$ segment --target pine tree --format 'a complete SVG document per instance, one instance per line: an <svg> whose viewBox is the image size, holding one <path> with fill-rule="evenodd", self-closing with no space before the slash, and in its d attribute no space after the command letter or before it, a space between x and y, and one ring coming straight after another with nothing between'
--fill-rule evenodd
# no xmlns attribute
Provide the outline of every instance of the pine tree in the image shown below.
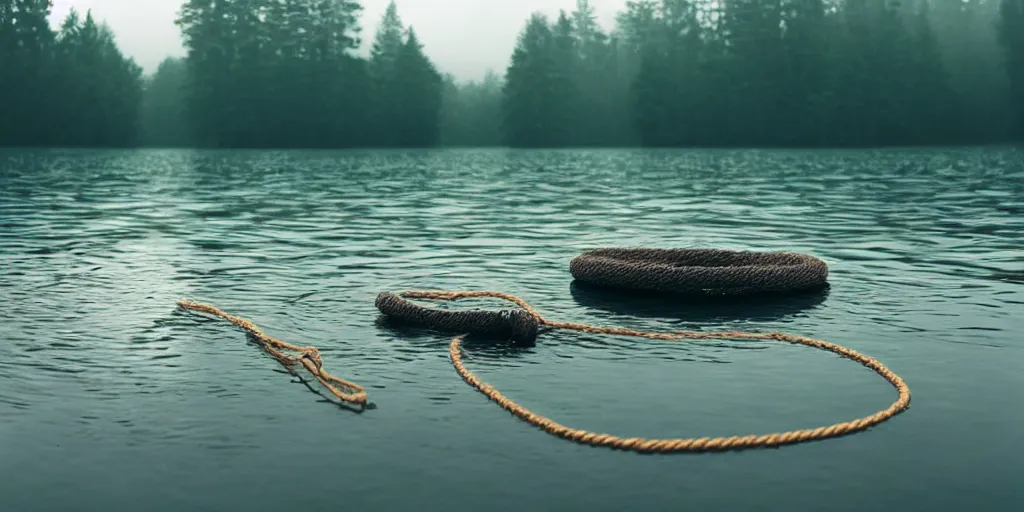
<svg viewBox="0 0 1024 512"><path fill-rule="evenodd" d="M318 147L349 147L363 144L365 140L364 129L369 119L365 106L370 93L368 79L363 61L350 54L360 45L360 28L358 24L358 17L361 7L358 3L347 0L317 0L312 11L313 22L310 35L310 45L313 57L314 97L314 118L311 138Z"/></svg>
<svg viewBox="0 0 1024 512"><path fill-rule="evenodd" d="M1000 8L999 37L1005 53L1005 63L1010 85L1011 108L1013 109L1016 134L1018 140L1024 141L1024 0L1002 0Z"/></svg>
<svg viewBox="0 0 1024 512"><path fill-rule="evenodd" d="M394 119L395 128L399 130L396 139L397 145L405 147L428 147L436 145L440 138L440 125L439 121L442 98L442 78L425 54L414 30L410 28L405 42L399 51L396 61L396 82L398 86L398 94L394 99L398 109L398 118Z"/></svg>
<svg viewBox="0 0 1024 512"><path fill-rule="evenodd" d="M926 0L908 0L907 4L909 20L907 26L909 41L907 66L903 71L908 77L908 87L905 94L907 108L905 113L911 120L912 127L906 140L911 144L935 144L952 143L965 137L961 132L963 114L961 101L950 85L949 78L943 65L941 51L931 20L930 2Z"/></svg>
<svg viewBox="0 0 1024 512"><path fill-rule="evenodd" d="M659 0L627 0L625 9L619 12L616 17L617 29L620 34L625 46L637 51L649 43L656 29L659 9Z"/></svg>
<svg viewBox="0 0 1024 512"><path fill-rule="evenodd" d="M593 146L605 146L624 142L631 130L622 129L629 126L627 113L628 105L628 83L632 77L621 74L617 41L612 40L597 23L597 13L588 0L577 0L576 8L572 15L572 25L575 30L575 45L578 53L571 76L574 90L578 96L577 113L574 132L578 144Z"/></svg>
<svg viewBox="0 0 1024 512"><path fill-rule="evenodd" d="M553 129L546 144L553 146L568 146L585 145L592 142L581 138L579 134L581 116L586 105L580 101L580 91L575 77L579 75L582 66L580 53L572 20L563 9L551 28L552 36L549 52L553 65L549 79L549 92L546 96Z"/></svg>
<svg viewBox="0 0 1024 512"><path fill-rule="evenodd" d="M89 11L83 19L73 9L62 23L49 61L54 68L50 76L56 93L52 101L53 115L46 143L64 146L80 146L129 147L137 144L139 112L141 97L141 68L121 53L109 28L95 20Z"/></svg>
<svg viewBox="0 0 1024 512"><path fill-rule="evenodd" d="M53 84L51 55L54 36L47 21L52 4L47 0L5 0L0 3L0 89L3 93L3 113L0 117L0 146L21 146L45 143L51 135L48 130L55 119L50 102Z"/></svg>
<svg viewBox="0 0 1024 512"><path fill-rule="evenodd" d="M114 34L90 13L71 12L55 32L49 25L50 2L43 0L0 0L0 89L4 106L0 124L0 145L127 146L142 140L145 144L255 147L431 146L437 144L549 147L640 144L652 146L733 145L863 146L997 141L1011 135L1024 141L1024 0L631 0L618 15L615 30L606 33L590 0L577 0L576 9L553 20L531 14L520 35L503 78L491 72L482 82L459 83L437 71L413 28L404 26L393 1L381 19L368 60L353 55L359 45L358 2L351 0L185 0L178 19L188 56L167 61L144 83L138 66L119 49Z"/></svg>
<svg viewBox="0 0 1024 512"><path fill-rule="evenodd" d="M774 144L778 142L778 123L783 117L778 108L785 99L780 72L784 67L784 57L782 33L782 10L779 0L729 0L725 3L723 23L728 50L726 64L729 70L729 87L727 92L731 109L727 117L733 128L734 137L755 145Z"/></svg>
<svg viewBox="0 0 1024 512"><path fill-rule="evenodd" d="M203 145L237 147L336 147L368 142L368 138L360 135L369 113L363 107L371 96L365 66L349 53L359 45L358 3L341 0L190 0L183 7L178 21L188 53L188 107L196 141Z"/></svg>
<svg viewBox="0 0 1024 512"><path fill-rule="evenodd" d="M368 65L369 77L374 88L372 97L374 145L397 147L419 147L436 145L440 138L440 120L443 92L442 77L425 54L422 46L412 27L405 29L393 0L383 15L374 40Z"/></svg>
<svg viewBox="0 0 1024 512"><path fill-rule="evenodd" d="M440 129L440 144L447 147L470 146L466 139L466 135L469 131L468 126L468 96L452 74L445 72L442 76L442 91L441 114L439 119ZM467 89L470 84L466 84Z"/></svg>
<svg viewBox="0 0 1024 512"><path fill-rule="evenodd" d="M192 144L185 108L187 104L186 100L188 73L187 64L183 58L167 58L160 63L155 73L146 79L144 89L140 117L140 138L143 145L151 147L187 147Z"/></svg>
<svg viewBox="0 0 1024 512"><path fill-rule="evenodd" d="M506 80L503 92L503 129L507 144L514 147L525 146L541 146L549 144L550 134L553 130L548 109L547 91L550 87L549 80L554 71L554 63L549 52L552 36L547 17L536 12L528 20L525 27L520 34L506 73Z"/></svg>
<svg viewBox="0 0 1024 512"><path fill-rule="evenodd" d="M446 146L492 147L502 145L502 81L498 74L489 70L480 82L471 81L460 85L451 74L445 74L441 121L441 145Z"/></svg>
<svg viewBox="0 0 1024 512"><path fill-rule="evenodd" d="M388 6L380 21L372 46L368 68L373 87L373 128L374 138L377 144L388 146L401 145L391 134L395 124L399 123L402 115L401 108L396 100L402 93L398 75L398 60L405 43L405 28L398 13L396 4L392 1Z"/></svg>
<svg viewBox="0 0 1024 512"><path fill-rule="evenodd" d="M998 30L992 30L998 25L1000 0L930 0L929 5L934 31L950 86L959 100L961 119L957 136L962 143L975 143L989 141L1005 141L1010 129L1008 76L1005 69L1002 49L998 39Z"/></svg>
<svg viewBox="0 0 1024 512"><path fill-rule="evenodd" d="M826 6L824 0L789 0L784 6L782 39L783 63L777 79L783 82L784 89L779 100L779 110L781 114L777 119L779 135L778 142L787 145L801 144L815 146L824 144L827 139L827 107L832 100L828 86L828 45L833 42L828 37L833 20L826 18Z"/></svg>
<svg viewBox="0 0 1024 512"><path fill-rule="evenodd" d="M677 95L669 96L665 92L673 90L676 80L673 71L673 59L667 43L662 41L664 29L661 37L651 34L644 38L639 51L639 67L631 90L633 119L642 143L647 146L671 146L677 143L677 116L681 110Z"/></svg>
<svg viewBox="0 0 1024 512"><path fill-rule="evenodd" d="M188 0L182 7L176 24L180 27L187 57L189 81L187 110L194 141L201 146L220 147L230 147L236 142L231 129L236 111L231 105L234 101L231 96L236 67L237 45L232 35L234 31L229 14L232 6L230 2L214 0Z"/></svg>
<svg viewBox="0 0 1024 512"><path fill-rule="evenodd" d="M503 128L507 144L516 147L556 147L571 143L578 113L572 76L578 57L575 46L575 37L571 21L566 13L562 12L555 23L551 24L546 16L539 13L532 14L520 35L506 74L503 104L504 119Z"/></svg>
<svg viewBox="0 0 1024 512"><path fill-rule="evenodd" d="M660 65L664 65L663 56L659 50L663 49L656 40L658 36L660 24L658 0L631 0L626 2L626 7L616 15L615 39L616 43L615 52L619 82L616 88L622 95L620 110L623 124L629 128L629 141L645 145L656 145L656 129L652 129L657 123L651 120L652 114L657 114L657 110L651 110L653 96L660 87L658 73Z"/></svg>
<svg viewBox="0 0 1024 512"><path fill-rule="evenodd" d="M640 64L633 86L633 100L634 118L639 136L645 145L658 146L688 145L702 142L707 132L706 122L709 116L708 101L713 101L711 87L719 86L707 72L702 29L699 22L697 5L687 0L664 0L652 17L647 17L641 3L633 26L641 41ZM720 96L726 92L720 88L713 94ZM714 113L720 116L724 112L720 110Z"/></svg>

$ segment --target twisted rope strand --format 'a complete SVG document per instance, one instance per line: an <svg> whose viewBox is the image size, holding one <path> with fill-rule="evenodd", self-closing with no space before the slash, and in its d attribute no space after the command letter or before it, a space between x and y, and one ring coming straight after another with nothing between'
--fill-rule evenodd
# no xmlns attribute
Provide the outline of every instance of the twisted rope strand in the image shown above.
<svg viewBox="0 0 1024 512"><path fill-rule="evenodd" d="M666 439L625 438L567 427L521 406L478 378L462 362L461 344L464 336L454 337L449 346L449 355L453 365L463 380L513 415L555 436L583 444L644 453L700 452L734 450L762 447L772 447L837 437L864 430L887 420L906 410L910 402L910 389L903 380L879 361L848 348L826 341L781 333L760 333L736 331L707 332L687 331L656 333L620 328L600 327L573 323L553 322L545 319L531 306L522 299L505 293L482 291L455 292L437 291L412 291L403 293L403 297L439 300L452 300L486 297L503 299L518 305L535 316L539 324L551 327L593 333L639 337L666 340L699 339L747 339L783 341L829 351L858 362L877 373L897 390L899 398L887 408L872 415L845 422L815 428L759 435Z"/></svg>
<svg viewBox="0 0 1024 512"><path fill-rule="evenodd" d="M290 371L297 361L339 400L356 405L365 406L367 402L367 395L363 387L357 384L332 375L323 369L323 362L318 349L310 346L304 347L293 345L267 335L250 321L227 313L214 306L190 301L184 300L177 303L180 307L190 310L208 314L225 319L248 333L258 341L262 349L277 360ZM298 353L298 356L291 356L282 352L282 349Z"/></svg>

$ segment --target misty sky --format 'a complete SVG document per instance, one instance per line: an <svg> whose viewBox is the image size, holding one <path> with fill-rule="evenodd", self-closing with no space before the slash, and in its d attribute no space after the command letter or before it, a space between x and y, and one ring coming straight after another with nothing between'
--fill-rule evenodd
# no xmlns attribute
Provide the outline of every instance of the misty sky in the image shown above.
<svg viewBox="0 0 1024 512"><path fill-rule="evenodd" d="M577 0L395 0L404 24L414 26L428 54L442 72L450 72L462 79L480 78L489 67L501 72L506 66L517 36L531 12L540 11L555 17L559 9L572 10ZM56 26L72 6L83 12L90 8L95 17L106 21L115 33L120 47L148 72L152 72L163 58L169 55L183 55L179 32L173 21L184 0L54 0L53 22ZM364 47L368 47L379 19L390 0L363 0L362 26ZM590 0L600 15L600 22L606 27L612 27L615 15L624 5L626 0Z"/></svg>

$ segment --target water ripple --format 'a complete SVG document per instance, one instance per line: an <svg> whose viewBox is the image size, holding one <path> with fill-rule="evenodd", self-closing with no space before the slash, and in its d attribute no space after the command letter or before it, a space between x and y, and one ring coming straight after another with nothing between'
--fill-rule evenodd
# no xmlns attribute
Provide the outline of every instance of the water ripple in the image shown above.
<svg viewBox="0 0 1024 512"><path fill-rule="evenodd" d="M935 453L969 428L982 439L1006 438L998 425L1024 422L1014 391L1024 385L1019 369L1024 291L1024 156L1018 149L980 149L856 151L517 151L493 150L381 152L7 151L0 153L0 430L7 461L54 460L20 446L44 446L43 435L74 447L75 459L52 464L125 482L152 473L168 480L199 473L216 483L227 477L215 468L284 465L298 452L318 462L266 487L334 486L328 476L407 467L433 488L459 493L505 493L486 471L456 471L459 480L447 480L434 465L446 460L494 469L476 454L501 449L502 473L524 481L553 481L576 466L589 469L584 481L634 471L625 481L659 480L668 462L570 448L510 419L461 382L447 360L448 335L379 326L372 300L379 291L418 288L491 289L522 295L550 318L644 329L722 329L781 330L828 339L878 357L907 378L916 394L911 416L859 438L807 449L775 466L772 457L726 459L687 473L700 485L731 480L720 468L751 464L747 482L781 471L836 475L818 486L822 495L858 494L863 476L815 460L840 460L843 467L881 467L913 460L957 483L989 467L1020 475L1000 454L1023 455L1019 444L959 457L976 462L969 475ZM869 413L890 401L887 386L850 362L805 348L762 342L656 342L554 331L531 349L467 340L466 363L485 379L527 405L576 425L635 435L702 435L769 431L827 423ZM825 292L763 302L681 302L672 298L601 292L571 283L567 261L583 250L603 245L789 250L815 254L829 262L831 287ZM366 385L378 409L362 415L341 415L323 404L230 326L175 309L179 298L207 301L252 320L274 337L319 347L331 371ZM160 465L139 472L131 460L160 460ZM964 493L965 488L932 481L928 488ZM0 464L6 474L31 474L31 470ZM621 484L603 479L597 486L612 490ZM204 486L193 499L220 491ZM0 495L20 492L0 483Z"/></svg>

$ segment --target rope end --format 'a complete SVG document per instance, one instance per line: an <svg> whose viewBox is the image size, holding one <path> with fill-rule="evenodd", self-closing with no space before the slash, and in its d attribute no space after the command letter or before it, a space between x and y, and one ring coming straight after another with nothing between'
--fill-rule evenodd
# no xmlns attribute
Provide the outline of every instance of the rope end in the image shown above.
<svg viewBox="0 0 1024 512"><path fill-rule="evenodd" d="M188 310L199 311L204 310L203 304L189 299L181 299L176 302L177 306Z"/></svg>

